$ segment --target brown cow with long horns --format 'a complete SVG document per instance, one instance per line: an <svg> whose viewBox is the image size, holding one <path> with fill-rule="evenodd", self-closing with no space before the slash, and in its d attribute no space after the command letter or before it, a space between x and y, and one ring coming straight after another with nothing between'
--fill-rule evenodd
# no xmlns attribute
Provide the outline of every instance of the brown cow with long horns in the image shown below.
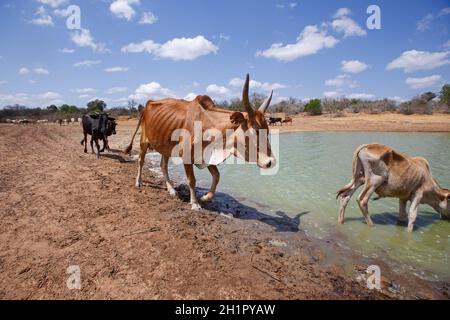
<svg viewBox="0 0 450 320"><path fill-rule="evenodd" d="M217 166L232 155L249 162L254 162L261 168L270 168L275 165L275 161L268 138L268 127L264 114L270 104L273 91L257 110L253 109L249 99L249 75L247 75L243 90L243 102L246 112L239 112L218 108L209 96L198 96L192 101L171 98L154 101L148 101L142 113L137 127L130 144L124 152L128 154L131 150L134 138L139 128L141 128L140 149L138 173L136 179L136 188L141 187L142 182L141 175L146 153L149 148L161 153L161 169L165 179L168 191L172 195L177 195L168 173L168 162L170 157L182 157L190 189L190 202L193 210L201 210L196 196L195 189L196 182L193 169L194 164L200 168L207 167L212 176L212 184L209 192L202 197L200 201L209 201L213 199L220 175Z"/></svg>

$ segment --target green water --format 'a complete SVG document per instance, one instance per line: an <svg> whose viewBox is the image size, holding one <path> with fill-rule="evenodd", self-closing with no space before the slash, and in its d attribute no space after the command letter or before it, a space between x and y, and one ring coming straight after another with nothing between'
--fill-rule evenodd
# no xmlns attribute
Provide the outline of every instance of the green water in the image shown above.
<svg viewBox="0 0 450 320"><path fill-rule="evenodd" d="M218 189L222 194L231 195L245 206L271 216L287 216L290 223L294 223L311 236L336 242L358 255L382 259L396 272L409 272L428 280L450 280L450 222L440 219L439 215L426 205L420 205L415 231L411 234L407 233L405 225L397 225L398 207L398 199L384 199L369 202L369 211L375 224L372 228L365 224L356 202L357 192L347 207L345 225L337 225L339 203L335 198L336 191L351 180L351 161L354 150L361 144L376 142L386 144L408 154L424 156L429 161L434 176L443 187L450 187L450 133L345 133L329 132L327 133L296 133L280 135L279 172L272 176L263 176L255 165L220 165L221 179ZM207 170L197 171L200 186L209 186L210 177ZM227 200L219 196L217 202Z"/></svg>

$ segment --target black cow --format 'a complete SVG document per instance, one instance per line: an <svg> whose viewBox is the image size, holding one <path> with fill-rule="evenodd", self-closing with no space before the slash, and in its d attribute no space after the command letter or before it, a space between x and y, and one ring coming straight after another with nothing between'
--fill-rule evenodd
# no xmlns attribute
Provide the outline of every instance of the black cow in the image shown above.
<svg viewBox="0 0 450 320"><path fill-rule="evenodd" d="M87 153L87 134L91 135L90 143L92 152L94 153L93 144L94 140L97 148L97 158L101 157L100 156L100 152L104 152L105 148L109 149L108 141L108 137L116 133L116 123L115 118L110 117L105 113L99 113L101 114L89 115L83 115L82 120L82 124L84 137L81 141L81 145L85 144L84 145L84 152ZM100 148L98 140L103 140L103 147L100 151Z"/></svg>
<svg viewBox="0 0 450 320"><path fill-rule="evenodd" d="M269 117L269 125L271 125L275 124L279 122L282 126L282 118L276 117Z"/></svg>

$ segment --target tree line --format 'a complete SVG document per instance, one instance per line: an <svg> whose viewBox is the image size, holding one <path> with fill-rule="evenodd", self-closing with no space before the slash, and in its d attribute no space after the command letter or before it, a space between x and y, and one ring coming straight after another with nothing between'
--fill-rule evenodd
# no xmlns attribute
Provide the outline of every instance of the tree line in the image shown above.
<svg viewBox="0 0 450 320"><path fill-rule="evenodd" d="M270 110L271 113L285 113L291 115L302 113L313 115L327 114L340 115L346 112L375 114L385 112L395 112L405 114L432 114L433 112L450 113L450 85L446 83L438 93L426 92L407 101L400 102L390 99L365 100L363 99L349 99L345 97L338 98L312 99L308 101L303 101L292 97L278 102L271 105ZM98 99L88 102L85 108L79 108L73 105L64 104L60 106L50 105L44 108L30 108L20 105L9 105L0 110L0 121L4 121L7 119L45 119L52 120L81 117L84 114L91 114L104 111L113 116L124 116L137 117L144 108L143 104L139 104L132 100L128 100L128 107L119 107L107 108L107 104L103 101ZM240 111L244 111L242 100L238 98L221 101L216 101L217 106L233 110ZM254 106L259 106L264 101L265 96L255 92L251 97L251 101Z"/></svg>

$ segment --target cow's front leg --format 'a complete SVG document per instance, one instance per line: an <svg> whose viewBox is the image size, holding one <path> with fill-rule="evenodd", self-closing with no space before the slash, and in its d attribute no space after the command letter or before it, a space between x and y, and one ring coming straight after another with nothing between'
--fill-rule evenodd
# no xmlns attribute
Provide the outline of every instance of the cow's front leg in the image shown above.
<svg viewBox="0 0 450 320"><path fill-rule="evenodd" d="M407 200L401 199L399 199L399 217L398 221L401 222L405 222L406 220L406 210Z"/></svg>
<svg viewBox="0 0 450 320"><path fill-rule="evenodd" d="M139 189L142 185L142 170L145 163L145 157L148 147L148 143L144 142L141 142L140 149L139 159L138 172L136 177L135 186L135 187Z"/></svg>
<svg viewBox="0 0 450 320"><path fill-rule="evenodd" d="M190 191L190 202L192 207L190 208L193 210L198 211L202 209L197 200L195 186L196 188L196 181L192 164L186 164L184 165L187 178L188 182Z"/></svg>
<svg viewBox="0 0 450 320"><path fill-rule="evenodd" d="M106 138L102 138L103 142L103 149L102 147L101 152L104 152L106 147L107 147L107 142Z"/></svg>
<svg viewBox="0 0 450 320"><path fill-rule="evenodd" d="M164 178L166 182L167 189L170 195L173 196L177 196L177 193L174 187L173 183L170 179L168 172L168 165L169 157L162 155L161 157L161 161L160 166L161 164L161 170L163 174Z"/></svg>
<svg viewBox="0 0 450 320"><path fill-rule="evenodd" d="M93 136L91 136L90 143L92 153L95 153L93 146L94 139Z"/></svg>
<svg viewBox="0 0 450 320"><path fill-rule="evenodd" d="M201 197L201 201L206 202L207 202L211 201L214 197L216 189L218 183L220 178L220 174L217 168L218 167L214 165L210 165L209 167L208 165L208 170L209 170L212 176L212 183L209 192Z"/></svg>
<svg viewBox="0 0 450 320"><path fill-rule="evenodd" d="M410 206L409 213L408 229L407 230L408 232L412 232L414 228L414 224L417 216L418 207L420 203L422 196L421 194L416 194L413 199Z"/></svg>
<svg viewBox="0 0 450 320"><path fill-rule="evenodd" d="M97 159L101 158L100 157L100 151L101 153L100 148L100 147L98 139L96 137L95 142L97 150Z"/></svg>

